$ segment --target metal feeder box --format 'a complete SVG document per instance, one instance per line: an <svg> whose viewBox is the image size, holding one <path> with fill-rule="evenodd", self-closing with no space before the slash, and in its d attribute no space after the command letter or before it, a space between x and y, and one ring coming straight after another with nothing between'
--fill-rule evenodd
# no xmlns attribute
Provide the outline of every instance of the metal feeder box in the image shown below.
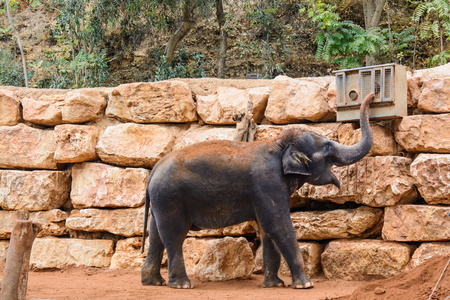
<svg viewBox="0 0 450 300"><path fill-rule="evenodd" d="M334 71L337 94L337 101L336 105L337 113L337 121L352 121L359 120L360 114L360 105L364 98L371 92L375 92L375 98L371 105L369 117L372 119L392 119L407 116L407 86L406 67L393 64L388 64Z"/></svg>

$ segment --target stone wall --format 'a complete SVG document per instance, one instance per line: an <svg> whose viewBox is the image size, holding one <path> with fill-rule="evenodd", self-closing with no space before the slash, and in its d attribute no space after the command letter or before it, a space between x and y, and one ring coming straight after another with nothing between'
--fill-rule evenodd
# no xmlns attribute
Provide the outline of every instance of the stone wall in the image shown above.
<svg viewBox="0 0 450 300"><path fill-rule="evenodd" d="M32 220L41 224L42 229L33 247L31 263L34 268L62 268L70 265L118 268L140 268L145 258L140 251L144 212L143 208L145 188L151 169L159 159L171 151L201 141L215 139L232 140L235 133L235 115L244 112L250 99L253 103L253 117L259 125L255 140L270 140L287 127L305 128L345 144L354 144L361 135L356 123L336 123L334 77L292 79L281 75L273 80L230 80L208 79L173 80L155 83L131 83L112 88L66 90L52 90L0 87L0 260L4 260L12 227L14 210L29 209ZM374 144L369 156L354 165L333 168L343 187L305 185L291 197L292 212L291 216L305 261L305 268L310 277L322 272L329 278L360 279L376 276L386 277L422 263L433 255L450 252L450 64L438 68L418 71L408 74L408 103L410 115L400 120L373 122ZM223 229L190 232L183 248L188 272L206 280L221 280L229 278L248 278L252 272L262 272L262 258L256 223L248 222ZM289 271L284 261L279 271L287 275Z"/></svg>

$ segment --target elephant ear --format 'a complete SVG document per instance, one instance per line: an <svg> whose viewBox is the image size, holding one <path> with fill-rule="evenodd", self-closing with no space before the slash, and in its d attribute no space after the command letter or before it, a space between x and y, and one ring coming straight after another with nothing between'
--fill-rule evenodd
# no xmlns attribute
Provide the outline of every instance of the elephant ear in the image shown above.
<svg viewBox="0 0 450 300"><path fill-rule="evenodd" d="M312 175L311 171L309 166L310 160L304 153L297 151L293 150L292 144L290 142L284 150L282 154L282 158L283 170L285 175L289 174L306 175Z"/></svg>

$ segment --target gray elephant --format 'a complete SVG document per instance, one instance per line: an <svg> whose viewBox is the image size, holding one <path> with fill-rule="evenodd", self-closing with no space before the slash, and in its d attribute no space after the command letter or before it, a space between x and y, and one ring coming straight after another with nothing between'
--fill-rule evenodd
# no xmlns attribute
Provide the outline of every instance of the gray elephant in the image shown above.
<svg viewBox="0 0 450 300"><path fill-rule="evenodd" d="M147 257L141 271L141 280L143 285L166 285L165 281L160 273L160 267L165 247L168 256L169 287L178 288L194 288L186 273L182 250L182 244L189 230L216 229L255 219L259 226L262 240L264 271L263 287L277 287L284 286L284 282L277 275L282 254L292 273L292 288L312 288L314 283L302 271L303 262L290 216L290 194L305 183L317 185L333 184L339 188L339 182L330 169L332 165L342 166L352 164L363 158L372 147L372 133L368 118L369 106L374 97L373 92L365 98L360 107L362 138L357 144L350 146L343 145L316 134L298 129L291 129L284 131L274 140L254 142L212 141L199 143L170 153L158 162L152 171L146 191L143 246L148 222L148 212L151 204L151 215L149 231L149 248Z"/></svg>

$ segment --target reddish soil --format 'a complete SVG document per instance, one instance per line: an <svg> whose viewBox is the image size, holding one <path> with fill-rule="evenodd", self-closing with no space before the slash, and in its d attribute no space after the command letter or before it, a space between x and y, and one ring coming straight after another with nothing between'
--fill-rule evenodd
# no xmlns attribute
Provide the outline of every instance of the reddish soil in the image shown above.
<svg viewBox="0 0 450 300"><path fill-rule="evenodd" d="M424 264L410 271L385 279L373 281L356 281L328 280L322 277L314 278L315 287L307 290L296 290L289 288L262 288L263 275L254 275L251 280L238 280L222 282L200 282L191 275L195 288L191 290L181 290L171 289L166 286L158 287L142 286L140 282L140 272L129 270L115 270L91 268L71 268L63 270L42 272L30 271L28 285L27 299L176 299L301 299L378 300L413 300L428 299L440 276L443 275L436 290L433 295L432 299L447 299L450 295L450 266L443 272L450 256L439 256L431 259ZM0 265L0 277L2 277L3 265ZM167 271L163 270L163 276L167 279ZM283 277L286 283L290 282L289 278Z"/></svg>

